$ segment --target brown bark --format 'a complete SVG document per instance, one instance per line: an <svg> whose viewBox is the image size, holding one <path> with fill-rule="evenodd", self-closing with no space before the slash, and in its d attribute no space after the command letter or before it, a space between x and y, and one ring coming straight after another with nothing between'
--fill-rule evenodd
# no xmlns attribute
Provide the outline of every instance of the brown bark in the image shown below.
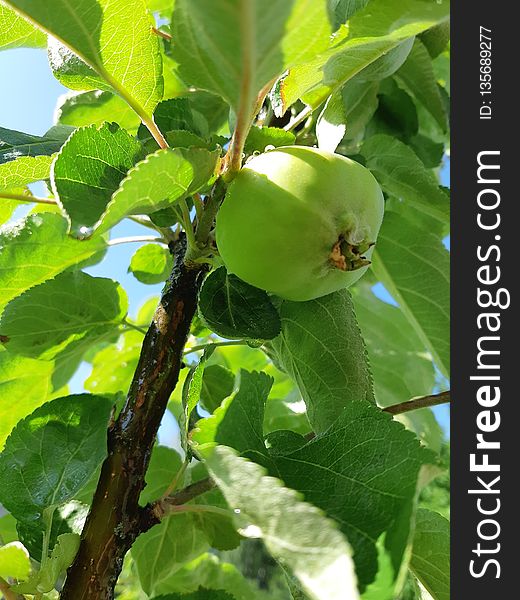
<svg viewBox="0 0 520 600"><path fill-rule="evenodd" d="M159 521L152 511L139 507L138 499L145 484L145 476L157 431L171 394L177 382L182 363L183 350L197 305L197 295L207 267L195 264L188 267L184 264L185 242L182 238L174 247L174 268L144 340L138 365L131 384L126 403L116 421L110 425L108 432L108 454L103 464L99 481L85 526L82 533L80 547L74 562L69 569L61 596L62 600L112 600L117 579L120 573L125 555L138 535Z"/></svg>

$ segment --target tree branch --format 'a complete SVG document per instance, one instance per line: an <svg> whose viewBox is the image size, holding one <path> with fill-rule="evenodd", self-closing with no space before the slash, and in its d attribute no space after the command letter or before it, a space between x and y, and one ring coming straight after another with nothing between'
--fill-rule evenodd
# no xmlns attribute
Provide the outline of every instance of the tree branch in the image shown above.
<svg viewBox="0 0 520 600"><path fill-rule="evenodd" d="M441 393L417 398L401 403L384 408L383 411L395 415L402 414L411 411L423 408L430 407L451 402L451 394L449 390Z"/></svg>
<svg viewBox="0 0 520 600"><path fill-rule="evenodd" d="M148 514L148 520L158 522L169 512L169 507L174 506L180 506L209 491L215 487L215 482L210 478L206 478L196 482L177 492L171 495L156 501L147 505L144 509Z"/></svg>
<svg viewBox="0 0 520 600"><path fill-rule="evenodd" d="M177 382L182 363L183 351L197 303L197 295L207 267L202 264L186 266L184 262L186 242L183 236L173 247L174 267L152 322L144 339L140 357L128 394L126 403L117 420L110 425L108 432L108 454L103 464L99 481L85 526L82 533L80 547L73 564L69 569L61 596L61 600L113 600L116 582L122 567L124 557L139 534L159 521L138 505L139 497L145 485L145 476L158 429L170 396Z"/></svg>

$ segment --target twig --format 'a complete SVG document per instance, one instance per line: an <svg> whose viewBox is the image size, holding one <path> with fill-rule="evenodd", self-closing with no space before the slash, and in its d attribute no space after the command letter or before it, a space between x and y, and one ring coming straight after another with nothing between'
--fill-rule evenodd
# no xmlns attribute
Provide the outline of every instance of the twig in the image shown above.
<svg viewBox="0 0 520 600"><path fill-rule="evenodd" d="M384 408L383 411L395 415L401 414L418 409L430 407L451 402L451 394L449 390L441 393L412 399L412 400L401 403Z"/></svg>
<svg viewBox="0 0 520 600"><path fill-rule="evenodd" d="M196 482L177 492L171 495L156 501L147 505L144 509L146 511L156 519L160 520L168 511L168 507L177 506L181 506L214 488L216 484L211 478L206 478Z"/></svg>
<svg viewBox="0 0 520 600"><path fill-rule="evenodd" d="M152 27L151 29L153 33L160 37L169 41L172 41L173 37L169 34L155 27Z"/></svg>
<svg viewBox="0 0 520 600"><path fill-rule="evenodd" d="M231 341L219 342L211 342L207 344L197 345L198 346L193 346L184 350L184 356L195 352L204 350L209 347L215 347L236 346L240 346L247 345L247 342L243 340L229 340Z"/></svg>
<svg viewBox="0 0 520 600"><path fill-rule="evenodd" d="M37 203L51 205L55 205L58 203L53 199L49 198L45 198L20 194L4 192L0 192L0 198L16 200L18 201L32 203Z"/></svg>

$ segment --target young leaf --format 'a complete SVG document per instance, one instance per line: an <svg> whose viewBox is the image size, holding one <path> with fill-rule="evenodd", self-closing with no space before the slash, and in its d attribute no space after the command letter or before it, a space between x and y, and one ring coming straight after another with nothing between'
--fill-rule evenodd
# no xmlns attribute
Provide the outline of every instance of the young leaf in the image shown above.
<svg viewBox="0 0 520 600"><path fill-rule="evenodd" d="M439 186L437 179L424 165L414 152L407 145L392 137L385 135L375 135L365 140L360 153L365 157L367 166L378 180L380 184L387 193L400 199L421 213L435 220L438 225L445 225L449 219L449 199Z"/></svg>
<svg viewBox="0 0 520 600"><path fill-rule="evenodd" d="M318 119L316 126L316 134L318 141L318 147L324 151L334 152L343 138L346 132L346 124L347 118L345 112L345 108L341 94L338 92L331 95L327 101L323 110Z"/></svg>
<svg viewBox="0 0 520 600"><path fill-rule="evenodd" d="M10 188L22 187L34 182L49 179L51 166L54 156L52 155L47 156L42 155L40 156L22 156L14 160L0 164L0 189L6 190Z"/></svg>
<svg viewBox="0 0 520 600"><path fill-rule="evenodd" d="M432 64L432 60L424 44L419 40L415 40L412 50L406 61L396 74L397 78L402 81L407 88L435 119L443 132L447 131L447 116L441 96Z"/></svg>
<svg viewBox="0 0 520 600"><path fill-rule="evenodd" d="M238 456L233 450L227 447L210 445L201 450L209 471L236 515L235 520L239 531L244 537L262 538L269 552L276 558L288 566L313 600L357 599L358 595L350 547L345 539L328 519L315 507L301 500L296 492L283 486L280 480L266 475L264 470L256 464Z"/></svg>
<svg viewBox="0 0 520 600"><path fill-rule="evenodd" d="M82 340L84 347L94 344L100 338L104 338L110 330L116 332L127 312L128 302L125 292L117 283L109 279L93 277L80 271L64 273L53 279L28 290L7 305L0 320L0 333L6 340L4 344L10 352L34 358L52 359L68 344Z"/></svg>
<svg viewBox="0 0 520 600"><path fill-rule="evenodd" d="M23 47L36 48L45 47L47 41L45 34L37 29L6 6L0 3L0 50L7 50L13 48Z"/></svg>
<svg viewBox="0 0 520 600"><path fill-rule="evenodd" d="M78 550L80 541L80 535L73 533L66 533L59 536L51 554L42 564L40 570L36 573L26 582L18 585L14 587L16 592L40 595L49 592L54 589L60 575L71 565Z"/></svg>
<svg viewBox="0 0 520 600"><path fill-rule="evenodd" d="M398 3L393 0L372 0L364 9L358 12L350 19L347 32L333 38L330 47L316 58L291 70L283 85L284 109L303 96L304 101L314 108L318 107L334 92L340 89L348 80L388 52L406 40L447 19L449 15L449 2L445 0L441 2L432 3L419 0L404 0Z"/></svg>
<svg viewBox="0 0 520 600"><path fill-rule="evenodd" d="M449 376L449 341L450 337L449 318L449 254L439 237L418 226L403 214L387 212L379 235L377 248L373 256L373 267L376 275L397 302L424 345L431 353L435 363L444 375Z"/></svg>
<svg viewBox="0 0 520 600"><path fill-rule="evenodd" d="M316 434L325 431L338 417L352 400L374 402L373 385L364 344L355 315L350 294L347 290L342 290L308 302L295 302L283 301L280 307L282 326L281 334L270 343L275 359L297 384L307 407L308 418Z"/></svg>
<svg viewBox="0 0 520 600"><path fill-rule="evenodd" d="M19 520L35 520L41 517L44 509L59 506L74 497L98 466L106 453L106 430L112 405L110 401L103 397L84 394L60 398L47 403L20 422L11 433L0 456L0 477L3 483L0 489L0 501L9 512Z"/></svg>
<svg viewBox="0 0 520 600"><path fill-rule="evenodd" d="M140 119L132 109L118 96L106 91L94 90L77 94L70 94L64 97L62 103L56 108L56 118L58 123L76 127L81 127L89 125L95 125L99 127L105 122L115 122L122 128L132 133L136 131L140 123Z"/></svg>
<svg viewBox="0 0 520 600"><path fill-rule="evenodd" d="M43 136L37 136L16 131L0 127L0 165L17 159L21 157L28 156L32 157L39 156L50 156L59 150L72 132L73 128L62 126L52 128Z"/></svg>
<svg viewBox="0 0 520 600"><path fill-rule="evenodd" d="M325 3L312 0L296 0L290 3L280 0L271 2L267 11L264 3L258 0L248 2L219 0L201 0L195 4L189 0L176 0L172 22L173 54L179 65L180 76L187 84L220 95L238 112L241 105L250 112L255 98L266 85L293 65L308 60L326 48L330 32Z"/></svg>
<svg viewBox="0 0 520 600"><path fill-rule="evenodd" d="M138 249L132 256L128 271L132 273L137 280L145 284L155 284L165 282L169 275L173 264L173 259L168 249L156 244L146 244Z"/></svg>
<svg viewBox="0 0 520 600"><path fill-rule="evenodd" d="M52 393L52 386L51 379L54 366L52 362L42 361L15 356L2 349L0 353L0 451L4 446L4 442L18 421L26 416L49 399Z"/></svg>
<svg viewBox="0 0 520 600"><path fill-rule="evenodd" d="M133 214L150 213L170 206L196 192L206 185L213 175L217 165L218 153L199 148L162 149L156 152L137 164L128 174L112 197L97 225L97 232L102 234L125 217Z"/></svg>
<svg viewBox="0 0 520 600"><path fill-rule="evenodd" d="M428 591L434 600L449 600L450 596L450 525L448 520L435 512L419 508L416 518L415 532L410 567L412 571Z"/></svg>
<svg viewBox="0 0 520 600"><path fill-rule="evenodd" d="M251 286L232 274L228 274L224 267L220 267L206 278L199 295L199 310L203 319L210 329L222 337L231 338L243 338L257 340L265 340L272 339L280 333L280 319L277 311L271 302L266 292Z"/></svg>
<svg viewBox="0 0 520 600"><path fill-rule="evenodd" d="M162 68L159 47L159 38L152 33L151 27L154 23L147 11L143 0L87 0L72 4L66 0L54 0L51 6L47 0L7 0L7 4L59 40L109 83L122 98L143 118L149 117L162 96Z"/></svg>
<svg viewBox="0 0 520 600"><path fill-rule="evenodd" d="M52 167L52 186L60 205L67 214L71 224L71 229L74 234L81 234L93 227L105 210L110 199L129 170L143 155L142 145L116 124L103 124L100 128L94 125L77 129L60 151Z"/></svg>
<svg viewBox="0 0 520 600"><path fill-rule="evenodd" d="M28 578L31 570L31 565L28 552L21 542L15 541L0 547L0 577L7 579L8 577L23 581Z"/></svg>

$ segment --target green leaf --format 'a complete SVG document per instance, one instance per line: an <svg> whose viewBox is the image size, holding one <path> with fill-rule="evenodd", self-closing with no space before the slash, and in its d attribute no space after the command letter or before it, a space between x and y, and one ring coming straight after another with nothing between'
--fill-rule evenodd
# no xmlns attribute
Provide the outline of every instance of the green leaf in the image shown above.
<svg viewBox="0 0 520 600"><path fill-rule="evenodd" d="M51 554L42 564L40 570L36 573L26 582L18 585L14 587L15 591L19 592L39 595L53 590L60 576L72 563L79 548L80 536L74 533L66 533L59 536Z"/></svg>
<svg viewBox="0 0 520 600"><path fill-rule="evenodd" d="M234 600L237 598L221 590L213 590L211 591L205 588L200 587L197 591L187 594L180 594L174 593L158 596L152 600L208 600L209 597L212 600Z"/></svg>
<svg viewBox="0 0 520 600"><path fill-rule="evenodd" d="M414 435L377 408L365 402L354 402L349 405L337 422L327 432L295 450L273 456L277 474L289 486L304 493L306 500L324 510L328 516L337 521L353 548L357 575L361 584L366 584L373 580L377 571L377 552L374 543L382 533L391 529L401 512L408 510L415 496L419 470L423 462L432 462L434 455L420 446Z"/></svg>
<svg viewBox="0 0 520 600"><path fill-rule="evenodd" d="M250 130L244 146L244 150L247 155L256 152L264 153L268 146L278 147L292 145L295 143L295 135L291 132L286 131L275 127L261 127L253 126Z"/></svg>
<svg viewBox="0 0 520 600"><path fill-rule="evenodd" d="M276 337L280 331L280 320L277 311L271 302L267 293L244 282L234 275L227 273L225 267L221 267L214 271L206 278L199 295L199 311L207 326L220 336L228 338L244 338L256 340L267 340Z"/></svg>
<svg viewBox="0 0 520 600"><path fill-rule="evenodd" d="M48 400L52 393L52 385L51 380L54 366L52 362L35 360L12 355L1 348L0 353L0 451L3 447L6 439L18 421L25 417Z"/></svg>
<svg viewBox="0 0 520 600"><path fill-rule="evenodd" d="M155 446L153 450L149 466L146 475L146 485L140 496L140 504L145 505L160 498L164 494L175 479L182 466L182 461L180 455L172 449L162 446ZM183 480L177 481L177 487L182 486Z"/></svg>
<svg viewBox="0 0 520 600"><path fill-rule="evenodd" d="M365 7L369 0L327 0L329 11L335 30L341 25L346 23L355 13Z"/></svg>
<svg viewBox="0 0 520 600"><path fill-rule="evenodd" d="M18 15L8 7L0 4L0 50L7 50L13 48L23 47L36 48L45 47L47 40L45 34L37 29Z"/></svg>
<svg viewBox="0 0 520 600"><path fill-rule="evenodd" d="M276 361L295 381L307 406L307 412L310 423L316 433L324 432L342 413L347 405L354 400L374 401L373 386L364 343L359 330L350 294L346 289L308 302L295 302L283 301L280 308L282 331L279 337L270 342Z"/></svg>
<svg viewBox="0 0 520 600"><path fill-rule="evenodd" d="M200 400L205 409L212 413L218 408L224 399L230 395L233 391L235 383L235 376L231 371L220 365L216 364L212 364L205 367L202 382L202 386Z"/></svg>
<svg viewBox="0 0 520 600"><path fill-rule="evenodd" d="M126 294L119 284L109 279L93 277L80 271L64 273L53 279L28 290L23 294L9 303L4 312L0 321L0 332L8 340L3 343L10 352L33 358L52 359L67 345L82 340L84 346L88 346L105 337L110 330L116 332L126 314L128 307Z"/></svg>
<svg viewBox="0 0 520 600"><path fill-rule="evenodd" d="M165 208L198 191L212 178L217 165L218 153L199 148L178 149L164 149L156 152L137 164L128 174L112 197L97 226L97 232L104 232L125 217L133 214L150 213Z"/></svg>
<svg viewBox="0 0 520 600"><path fill-rule="evenodd" d="M105 397L84 395L62 397L47 403L20 422L11 433L0 456L0 476L3 484L0 490L0 501L15 518L28 521L40 518L44 509L58 506L70 500L83 486L101 462L106 452L106 430L112 405Z"/></svg>
<svg viewBox="0 0 520 600"><path fill-rule="evenodd" d="M15 541L0 547L0 575L3 579L12 578L20 580L24 580L28 578L31 570L31 565L28 552L21 542Z"/></svg>
<svg viewBox="0 0 520 600"><path fill-rule="evenodd" d="M441 239L424 228L420 228L404 214L387 212L378 239L378 244L373 256L373 268L376 275L397 302L408 320L412 325L425 347L431 354L436 365L445 376L449 376L449 341L450 337L449 298L449 254L443 245Z"/></svg>
<svg viewBox="0 0 520 600"><path fill-rule="evenodd" d="M0 127L0 165L13 161L21 157L50 156L60 149L73 130L72 128L61 126L52 128L43 136L37 136Z"/></svg>
<svg viewBox="0 0 520 600"><path fill-rule="evenodd" d="M393 0L372 0L364 9L356 13L349 21L348 29L342 30L332 40L329 48L313 60L291 70L282 87L285 109L303 96L304 101L313 108L319 107L333 92L340 90L347 81L381 57L406 40L447 19L449 15L449 2L445 0L433 3L420 0L404 0L398 3Z"/></svg>
<svg viewBox="0 0 520 600"><path fill-rule="evenodd" d="M150 30L155 21L147 13L144 0L85 0L79 3L72 3L68 0L54 0L51 6L47 0L7 0L7 4L63 43L113 87L118 94L142 117L150 116L162 95L163 86L161 58L159 50L159 38Z"/></svg>
<svg viewBox="0 0 520 600"><path fill-rule="evenodd" d="M66 533L80 534L83 528L88 513L89 507L85 504L73 500L57 508L54 512L52 518L52 524L49 539L49 549L53 549L59 536ZM42 558L44 536L47 528L46 524L43 519L36 521L19 521L17 524L17 529L20 541L24 544L33 559L40 562Z"/></svg>
<svg viewBox="0 0 520 600"><path fill-rule="evenodd" d="M421 160L426 168L433 169L431 168L436 168L441 164L444 154L445 148L442 142L438 143L427 136L420 134L408 139L408 143L416 154Z"/></svg>
<svg viewBox="0 0 520 600"><path fill-rule="evenodd" d="M132 273L137 280L145 284L156 284L166 281L171 271L173 264L173 259L168 249L156 244L146 244L138 249L132 256L128 271Z"/></svg>
<svg viewBox="0 0 520 600"><path fill-rule="evenodd" d="M0 517L0 543L6 544L18 540L18 537L16 529L16 521L12 515L8 514L4 514L4 516Z"/></svg>
<svg viewBox="0 0 520 600"><path fill-rule="evenodd" d="M196 591L200 586L212 590L221 590L229 592L235 600L268 600L263 596L259 597L249 582L238 570L233 564L222 562L212 553L203 554L181 568L168 578L157 585L157 592L166 594L173 590L178 593L190 593Z"/></svg>
<svg viewBox="0 0 520 600"><path fill-rule="evenodd" d="M341 94L338 92L331 95L327 101L322 112L318 118L316 125L316 134L319 148L326 151L335 152L346 132L347 126L346 127L347 118L343 101Z"/></svg>
<svg viewBox="0 0 520 600"><path fill-rule="evenodd" d="M354 139L363 132L366 125L372 117L378 106L378 98L377 94L379 86L378 82L370 82L362 81L356 77L347 82L341 91L341 95L343 103L346 122L346 135L347 139Z"/></svg>
<svg viewBox="0 0 520 600"><path fill-rule="evenodd" d="M194 515L190 514L179 514L164 519L161 523L138 537L134 543L131 552L142 589L148 596L153 596L160 587L185 564L209 549L209 542L196 525Z"/></svg>
<svg viewBox="0 0 520 600"><path fill-rule="evenodd" d="M140 119L132 109L118 96L106 91L94 90L78 94L68 95L57 109L57 114L56 118L59 123L77 127L92 125L100 126L105 122L116 122L122 128L132 133L136 131L140 123Z"/></svg>
<svg viewBox="0 0 520 600"><path fill-rule="evenodd" d="M216 442L233 448L245 456L261 463L265 461L267 453L263 438L264 407L274 380L263 372L249 372L245 370L240 370L240 388L234 395L223 402L222 406L217 409L211 417L200 420L197 424L197 428L192 435L193 441L200 445Z"/></svg>
<svg viewBox="0 0 520 600"><path fill-rule="evenodd" d="M361 81L379 81L387 78L394 74L404 63L409 55L414 43L414 38L412 37L402 42L362 70L357 76Z"/></svg>
<svg viewBox="0 0 520 600"><path fill-rule="evenodd" d="M6 189L25 186L30 183L50 178L50 169L54 156L22 156L15 160L0 164L0 188Z"/></svg>
<svg viewBox="0 0 520 600"><path fill-rule="evenodd" d="M399 70L396 75L398 79L402 81L407 88L435 119L443 132L447 131L447 116L441 96L434 71L431 58L425 46L421 41L416 39L411 52L403 66Z"/></svg>
<svg viewBox="0 0 520 600"><path fill-rule="evenodd" d="M264 3L258 0L243 3L239 0L202 0L195 4L187 0L176 0L172 22L173 54L179 65L179 75L188 84L220 95L238 112L240 104L250 111L257 94L272 80L294 65L310 59L326 48L330 32L325 3L312 0L296 0L290 3L279 0L270 3L267 11Z"/></svg>
<svg viewBox="0 0 520 600"><path fill-rule="evenodd" d="M364 340L366 344L374 378L376 397L379 405L384 407L399 403L411 398L431 394L435 381L434 367L431 359L426 355L423 343L400 309L378 299L372 292L369 285L361 282L352 292L356 313ZM397 418L411 428L429 448L439 452L442 433L430 409L420 409Z"/></svg>
<svg viewBox="0 0 520 600"><path fill-rule="evenodd" d="M358 595L350 548L346 540L328 519L315 507L301 500L295 491L283 486L280 480L266 475L260 466L236 455L235 451L227 447L210 445L201 451L210 472L236 516L235 520L240 533L245 537L262 538L269 552L276 558L288 566L313 600L357 599Z"/></svg>
<svg viewBox="0 0 520 600"><path fill-rule="evenodd" d="M423 509L419 509L417 513L414 540L410 568L431 595L434 600L449 600L450 596L450 525L448 520L435 512Z"/></svg>
<svg viewBox="0 0 520 600"><path fill-rule="evenodd" d="M49 213L33 214L11 225L0 228L0 307L26 290L53 277L70 267L83 262L100 252L106 247L103 238L81 241L75 240L67 235L68 223L61 215Z"/></svg>
<svg viewBox="0 0 520 600"><path fill-rule="evenodd" d="M435 220L437 224L444 225L449 221L449 199L440 187L438 181L411 149L400 141L387 135L374 135L366 140L363 145L361 151L366 160L366 165L374 175L382 187L387 193L400 199L406 204L412 207L420 213Z"/></svg>
<svg viewBox="0 0 520 600"><path fill-rule="evenodd" d="M419 36L421 41L425 46L433 59L440 55L446 47L450 38L450 26L449 21L438 25L426 31Z"/></svg>
<svg viewBox="0 0 520 600"><path fill-rule="evenodd" d="M52 186L60 205L67 214L74 234L84 234L84 229L92 228L104 212L112 196L129 170L144 154L140 143L115 123L103 125L99 128L93 125L77 129L60 151L52 167Z"/></svg>

